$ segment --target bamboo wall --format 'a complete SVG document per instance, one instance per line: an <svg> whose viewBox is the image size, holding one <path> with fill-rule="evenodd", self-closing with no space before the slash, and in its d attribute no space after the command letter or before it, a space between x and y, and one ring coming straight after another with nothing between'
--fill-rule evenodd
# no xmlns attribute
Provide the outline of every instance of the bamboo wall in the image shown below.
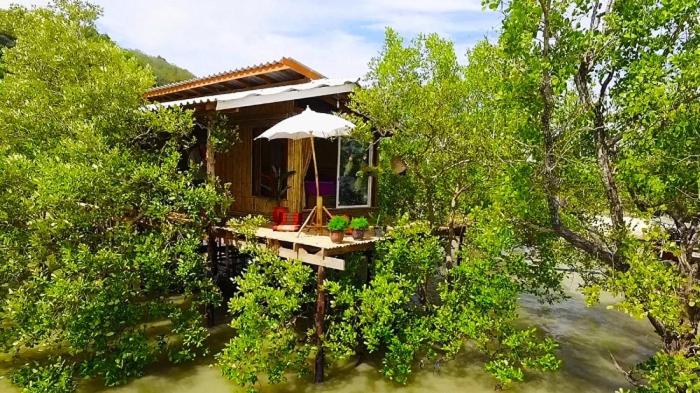
<svg viewBox="0 0 700 393"><path fill-rule="evenodd" d="M223 183L229 183L229 189L234 199L230 211L231 215L259 214L269 216L276 205L276 200L269 198L253 196L252 162L253 150L253 130L260 128L269 128L281 120L295 114L294 103L290 101L239 109L241 110L226 112L238 130L238 140L226 153L217 153L215 157L215 173ZM298 212L302 211L305 199L304 186L304 179L307 170L314 170L310 167L311 161L311 146L309 140L289 140L287 146L287 171L295 170L295 174L288 179L290 188L287 192L287 199L283 201L282 205L288 207L290 211ZM342 214L348 214L352 216L365 215L374 208L356 208L336 209L330 208L330 210ZM375 180L373 186L372 205L376 207L376 197L377 185Z"/></svg>
<svg viewBox="0 0 700 393"><path fill-rule="evenodd" d="M253 183L252 174L253 130L260 128L269 128L281 120L293 114L294 108L292 101L245 108L227 114L238 130L238 140L226 153L216 153L215 173L223 183L229 183L229 189L234 200L230 209L232 214L258 214L269 215L276 205L276 200L252 195ZM303 184L291 184L295 180L303 178L303 174L294 176L290 179L290 188L287 198L292 200L292 205L286 201L281 202L283 206L292 206L297 203L298 194L303 192ZM292 165L297 165L297 155L302 153L301 144L294 141L288 141L288 170L297 169Z"/></svg>
<svg viewBox="0 0 700 393"><path fill-rule="evenodd" d="M288 191L287 196L288 208L292 211L302 211L305 198L304 189L304 176L309 167L311 159L311 151L310 140L293 140L288 142L288 170L294 170L296 174L292 176L289 181L291 187Z"/></svg>

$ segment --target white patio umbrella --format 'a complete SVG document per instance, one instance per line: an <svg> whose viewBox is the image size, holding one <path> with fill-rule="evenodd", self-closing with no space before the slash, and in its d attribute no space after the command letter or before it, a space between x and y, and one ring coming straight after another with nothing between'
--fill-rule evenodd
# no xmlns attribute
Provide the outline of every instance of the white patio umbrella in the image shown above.
<svg viewBox="0 0 700 393"><path fill-rule="evenodd" d="M307 138L310 138L314 168L317 197L316 209L309 216L300 230L307 224L312 215L316 214L316 221L317 225L322 225L322 219L324 210L322 198L320 194L318 169L314 144L314 138L323 138L323 139L346 136L350 133L355 126L353 123L335 115L316 112L312 110L308 107L301 113L281 121L254 139L264 138L269 140L276 139L291 139L295 140Z"/></svg>

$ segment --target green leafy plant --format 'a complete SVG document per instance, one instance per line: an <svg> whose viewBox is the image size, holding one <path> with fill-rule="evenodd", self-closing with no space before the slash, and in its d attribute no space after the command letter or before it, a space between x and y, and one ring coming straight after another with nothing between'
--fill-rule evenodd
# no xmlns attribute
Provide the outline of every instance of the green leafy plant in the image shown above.
<svg viewBox="0 0 700 393"><path fill-rule="evenodd" d="M339 231L345 231L349 227L349 223L348 219L344 216L337 215L332 217L329 221L327 225L328 230L332 232Z"/></svg>
<svg viewBox="0 0 700 393"><path fill-rule="evenodd" d="M25 393L70 393L74 391L76 386L73 376L72 364L59 357L44 363L32 362L27 364L17 370L12 374L11 379L14 384L21 387Z"/></svg>
<svg viewBox="0 0 700 393"><path fill-rule="evenodd" d="M560 362L554 355L557 345L552 339L538 337L534 329L520 329L515 326L517 297L524 286L506 273L522 262L517 257L510 264L498 256L498 250L507 243L498 241L495 248L462 248L465 259L459 266L446 266L445 250L441 240L431 233L430 226L423 222L411 222L401 221L389 234L390 239L377 244L377 258L372 265L372 279L366 287L343 276L327 282L334 314L328 316L328 334L324 345L332 355L341 360L357 352L360 341L366 352L379 354L382 360L381 372L389 379L405 384L417 364L431 363L438 365L451 359L465 348L465 342L470 341L488 357L484 368L496 378L500 386L524 380L526 370L552 371L559 367ZM485 244L495 241L492 237L497 235L486 231L477 236ZM437 273L446 268L445 276ZM431 291L430 287L437 287L437 292Z"/></svg>
<svg viewBox="0 0 700 393"><path fill-rule="evenodd" d="M49 348L64 360L42 359L28 371L19 371L13 381L31 391L63 392L72 390L76 378L93 377L113 386L141 374L150 362L167 357L178 363L205 354L208 333L201 310L219 304L222 298L210 275L206 258L200 251L202 234L222 217L230 200L215 178L202 183L194 171L182 168L182 152L192 147L193 114L179 109L145 111L143 93L154 83L153 75L94 27L101 10L82 1L58 1L51 6L27 9L17 6L0 10L0 31L17 38L16 45L2 49L0 68L13 76L0 82L0 184L0 327L0 351L23 354L26 350ZM161 340L148 334L157 323Z"/></svg>
<svg viewBox="0 0 700 393"><path fill-rule="evenodd" d="M369 228L369 221L364 217L354 217L356 218L352 218L350 225L352 229L364 230L368 228Z"/></svg>
<svg viewBox="0 0 700 393"><path fill-rule="evenodd" d="M266 377L268 383L277 384L285 381L289 372L304 376L308 371L308 359L314 352L310 334L303 333L301 322L314 300L309 288L314 282L311 269L299 261L283 261L274 251L249 244L246 250L253 257L244 274L236 279L236 283L240 290L230 301L229 308L232 319L230 325L236 330L236 335L217 356L217 361L222 370L224 376L249 391L254 391L261 376ZM241 221L242 226L250 225Z"/></svg>
<svg viewBox="0 0 700 393"><path fill-rule="evenodd" d="M504 138L519 141L515 149L502 142L496 155L503 163L497 171L504 173L503 202L511 221L529 237L532 249L557 251L561 260L584 277L584 291L590 304L597 302L602 291L613 293L618 301L613 307L635 318L645 318L659 337L660 352L638 365L620 365L630 383L640 392L698 392L699 332L700 260L694 254L700 244L700 196L698 189L700 107L697 88L700 84L700 3L686 0L600 2L596 0L538 1L510 1L488 0L485 5L504 10L503 30L490 61L501 82L496 87L499 99L483 105L503 117L506 110L517 114L506 127L491 128Z"/></svg>
<svg viewBox="0 0 700 393"><path fill-rule="evenodd" d="M272 194L278 205L280 205L285 196L288 189L291 188L288 184L288 178L295 174L295 171L284 171L279 167L275 165L271 167L273 175L273 183L272 187L267 185L261 184L261 187L265 189Z"/></svg>

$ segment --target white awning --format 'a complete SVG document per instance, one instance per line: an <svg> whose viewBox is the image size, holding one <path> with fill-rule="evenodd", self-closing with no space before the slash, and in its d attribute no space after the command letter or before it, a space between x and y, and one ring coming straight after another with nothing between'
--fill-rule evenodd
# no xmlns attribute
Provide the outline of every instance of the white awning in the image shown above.
<svg viewBox="0 0 700 393"><path fill-rule="evenodd" d="M206 103L215 102L217 111L279 102L337 94L349 93L358 85L357 81L345 79L321 79L301 84L271 87L245 91L198 97L168 102L150 104L146 108L153 110L161 107L184 106Z"/></svg>

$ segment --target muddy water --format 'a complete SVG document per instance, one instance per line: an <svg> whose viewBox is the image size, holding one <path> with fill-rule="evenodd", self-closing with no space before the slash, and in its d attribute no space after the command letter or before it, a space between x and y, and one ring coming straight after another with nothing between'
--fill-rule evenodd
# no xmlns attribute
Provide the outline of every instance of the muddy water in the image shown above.
<svg viewBox="0 0 700 393"><path fill-rule="evenodd" d="M528 382L518 384L507 390L512 392L533 393L566 392L612 392L621 386L625 386L625 380L614 367L610 359L612 353L621 365L631 365L652 353L658 344L658 340L645 321L636 321L618 312L605 309L612 299L603 299L602 304L592 309L586 308L581 298L573 289L575 282L571 280L567 284L571 289L572 298L555 305L541 305L534 298L526 297L521 298L521 318L524 323L537 325L560 342L559 356L563 361L562 370L558 373L528 375ZM483 359L472 353L467 353L454 361L447 363L437 372L431 367L417 371L408 385L403 387L385 381L377 371L376 364L351 365L332 370L326 383L318 386L291 378L289 383L281 386L263 387L261 391L273 393L310 392L356 393L377 392L451 392L494 393L494 380L483 371ZM93 384L81 384L80 393L229 393L236 390L233 385L222 378L218 369L210 364L213 360L207 359L198 363L179 367L166 366L149 370L147 376L135 380L124 386L113 389L105 389ZM0 392L14 393L18 392L3 378L0 382Z"/></svg>

